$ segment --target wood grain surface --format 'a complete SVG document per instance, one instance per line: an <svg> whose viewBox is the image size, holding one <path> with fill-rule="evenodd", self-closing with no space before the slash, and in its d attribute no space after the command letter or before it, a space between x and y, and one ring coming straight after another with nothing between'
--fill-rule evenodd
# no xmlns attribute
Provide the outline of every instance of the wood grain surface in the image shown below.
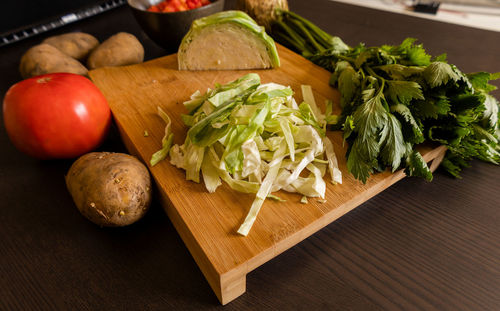
<svg viewBox="0 0 500 311"><path fill-rule="evenodd" d="M221 305L156 197L146 217L130 227L109 229L97 227L80 215L65 187L64 177L73 161L37 161L17 151L9 140L0 120L0 310L363 310L492 310L499 310L500 300L500 167L476 161L463 171L461 180L451 178L438 169L431 183L415 178L405 178L290 249L251 272L246 277L246 293L225 306ZM449 61L465 71L500 71L500 33L481 30L358 7L327 0L289 0L290 8L352 45L363 42L368 45L397 44L407 37L417 38L432 55L447 53ZM0 49L0 95L4 95L8 88L21 79L18 72L19 59L26 50L51 35L74 31L93 33L100 41L120 31L134 33L145 47L146 59L151 60L167 54L153 43L137 25L127 7L118 9ZM127 152L114 126L99 151ZM498 89L493 95L500 98Z"/></svg>
<svg viewBox="0 0 500 311"><path fill-rule="evenodd" d="M327 133L338 156L339 167L343 175L343 183L338 185L328 182L325 196L327 203L311 198L308 204L300 203L301 195L281 191L277 193L285 202L266 201L247 237L240 236L236 232L256 195L239 193L224 185L214 193L208 193L203 184L187 181L183 170L178 169L167 160L149 168L156 182L165 209L220 301L225 304L242 294L246 287L246 274L298 243L404 177L403 171L376 173L364 184L357 180L347 171L345 155L347 146L343 141L341 131ZM244 71L179 71L176 54L132 66L100 68L89 72L91 79L100 89L107 99L124 142L130 152L138 156L145 163L149 163L152 154L160 148L165 125L156 114L158 105L166 112L172 121L172 130L175 142L181 144L185 141L187 130L179 117L188 111L181 105L196 91L214 87L216 83L224 84L234 80L249 72L255 72L260 75L262 84L272 82L292 87L298 102L302 102L301 85L306 84L311 86L317 103L321 106L328 99L333 100L334 113L340 113L339 93L328 85L330 73L278 44L281 67L272 70ZM444 156L446 149L438 146L421 148L423 157L428 162L434 160L431 167L434 171ZM151 134L145 137L144 130Z"/></svg>

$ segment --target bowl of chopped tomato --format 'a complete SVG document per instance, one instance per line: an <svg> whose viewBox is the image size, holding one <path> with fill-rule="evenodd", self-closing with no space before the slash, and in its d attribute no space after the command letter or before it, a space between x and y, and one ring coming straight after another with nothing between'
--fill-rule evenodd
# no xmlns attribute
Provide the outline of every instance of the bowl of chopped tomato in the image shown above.
<svg viewBox="0 0 500 311"><path fill-rule="evenodd" d="M128 0L127 2L137 22L149 38L155 42L155 43L169 52L176 52L182 39L189 29L194 20L222 11L224 7L224 0Z"/></svg>

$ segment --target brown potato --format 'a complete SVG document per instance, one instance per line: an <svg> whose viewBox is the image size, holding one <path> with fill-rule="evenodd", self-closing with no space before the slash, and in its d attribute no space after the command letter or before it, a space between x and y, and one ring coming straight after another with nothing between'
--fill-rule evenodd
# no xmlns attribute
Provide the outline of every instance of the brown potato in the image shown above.
<svg viewBox="0 0 500 311"><path fill-rule="evenodd" d="M26 79L30 77L48 73L61 72L75 73L81 75L87 75L88 71L87 68L78 61L64 54L50 44L40 44L31 48L22 56L19 69L22 77Z"/></svg>
<svg viewBox="0 0 500 311"><path fill-rule="evenodd" d="M109 38L92 51L88 58L87 63L89 69L93 69L106 66L119 66L135 64L143 62L144 58L144 48L134 35L122 32L114 35Z"/></svg>
<svg viewBox="0 0 500 311"><path fill-rule="evenodd" d="M47 38L42 43L50 44L65 54L69 56L78 60L85 60L91 51L99 45L99 41L93 36L89 34L80 32L75 32L73 33L68 33Z"/></svg>
<svg viewBox="0 0 500 311"><path fill-rule="evenodd" d="M82 215L97 225L111 227L124 226L134 223L144 215L148 209L152 198L151 180L148 169L136 158L128 154L103 152L93 152L82 156L73 163L66 177L66 185L77 207Z"/></svg>

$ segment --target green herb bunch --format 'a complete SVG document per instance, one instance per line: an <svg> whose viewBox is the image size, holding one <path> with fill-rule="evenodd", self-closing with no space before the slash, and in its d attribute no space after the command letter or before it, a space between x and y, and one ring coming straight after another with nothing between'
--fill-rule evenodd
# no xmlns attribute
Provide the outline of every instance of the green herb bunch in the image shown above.
<svg viewBox="0 0 500 311"><path fill-rule="evenodd" d="M481 72L465 75L454 65L447 63L445 54L435 57L426 53L422 45L415 43L416 39L407 38L398 46L387 45L368 47L363 44L352 47L347 46L341 39L328 34L309 21L292 12L279 10L272 32L278 42L298 52L320 66L332 72L330 84L340 90L342 114L331 122L332 129L343 130L343 138L348 142L347 163L349 172L364 183L373 172L385 170L388 166L393 172L403 166L407 175L421 177L432 181L432 174L422 156L415 147L424 142L434 142L445 145L449 150L440 166L457 178L461 170L474 158L496 164L500 163L500 149L499 102L489 93L497 88L488 82L500 78L500 73Z"/></svg>

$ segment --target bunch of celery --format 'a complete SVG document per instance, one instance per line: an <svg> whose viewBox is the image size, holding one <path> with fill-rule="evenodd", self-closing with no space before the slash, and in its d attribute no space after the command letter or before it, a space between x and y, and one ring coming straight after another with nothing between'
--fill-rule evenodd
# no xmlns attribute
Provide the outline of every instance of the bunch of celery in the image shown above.
<svg viewBox="0 0 500 311"><path fill-rule="evenodd" d="M426 52L421 44L415 44L415 39L408 38L399 45L387 45L368 47L362 44L350 48L339 38L325 32L309 21L293 12L278 10L272 34L277 41L293 49L320 66L332 72L330 84L340 90L342 112L334 129L342 129L349 146L346 156L348 171L364 183L373 172L384 170L388 167L393 171L403 167L407 175L419 176L431 181L433 175L415 146L425 141L433 141L444 145L449 149L441 165L451 174L458 177L460 170L474 158L496 164L500 164L500 143L499 102L489 93L497 88L488 81L500 78L500 73L482 72L464 75L455 65L447 63L445 55L433 57Z"/></svg>
<svg viewBox="0 0 500 311"><path fill-rule="evenodd" d="M192 95L190 100L183 103L190 113L182 116L183 121L189 128L184 144L170 146L170 119L160 108L160 114L167 123L163 148L153 155L151 165L155 164L169 153L171 163L186 171L186 179L200 183L200 172L207 190L213 193L224 180L232 189L246 193L255 193L256 197L243 224L238 231L241 235L247 236L265 199L269 197L279 199L270 193L282 190L299 193L306 197L315 197L324 198L326 185L323 177L328 169L332 183L341 183L342 179L331 141L325 136L327 116L317 108L310 86L302 86L304 102L298 105L292 96L292 88L272 83L261 84L258 74L249 74L225 85L219 85L203 94L198 91ZM327 114L331 112L331 102L327 109Z"/></svg>

